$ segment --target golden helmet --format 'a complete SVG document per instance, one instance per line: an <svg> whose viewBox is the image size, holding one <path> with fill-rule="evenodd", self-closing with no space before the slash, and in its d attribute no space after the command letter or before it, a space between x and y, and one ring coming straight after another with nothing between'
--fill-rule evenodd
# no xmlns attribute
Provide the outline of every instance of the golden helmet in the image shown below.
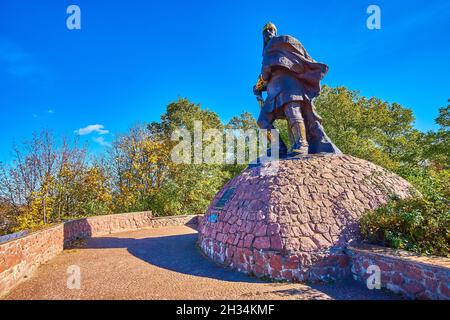
<svg viewBox="0 0 450 320"><path fill-rule="evenodd" d="M277 31L277 29L275 25L271 22L268 22L263 28L263 32L264 32L269 29L271 28L276 30L274 31Z"/></svg>

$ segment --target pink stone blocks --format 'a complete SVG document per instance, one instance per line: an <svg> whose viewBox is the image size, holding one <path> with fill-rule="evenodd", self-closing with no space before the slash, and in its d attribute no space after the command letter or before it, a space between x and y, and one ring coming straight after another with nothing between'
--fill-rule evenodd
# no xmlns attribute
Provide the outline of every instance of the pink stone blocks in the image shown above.
<svg viewBox="0 0 450 320"><path fill-rule="evenodd" d="M373 246L365 246L361 247L349 248L348 252L351 257L351 269L354 280L366 281L370 272L367 270L369 266L379 266L381 273L381 286L411 299L431 300L450 300L450 259L439 257L435 257L427 258L425 263L423 258L406 253L400 255L397 253L402 251L386 250Z"/></svg>
<svg viewBox="0 0 450 320"><path fill-rule="evenodd" d="M199 242L201 250L213 260L239 271L262 277L293 281L322 281L350 277L352 273L357 279L364 280L360 273L366 271L370 261L345 254L349 244L358 244L361 240L358 228L358 220L365 212L386 203L391 195L395 194L401 198L409 197L414 191L410 184L400 177L370 162L345 155L313 156L297 160L280 160L277 176L262 175L260 168L248 169L227 183L217 195L204 217L199 222ZM383 281L393 290L417 298L448 298L448 271L427 271L423 268L408 266L400 261L390 262L378 259ZM235 192L223 208L214 207L228 188L234 188ZM211 213L217 214L217 222L211 222L207 219ZM447 277L443 283L439 277Z"/></svg>

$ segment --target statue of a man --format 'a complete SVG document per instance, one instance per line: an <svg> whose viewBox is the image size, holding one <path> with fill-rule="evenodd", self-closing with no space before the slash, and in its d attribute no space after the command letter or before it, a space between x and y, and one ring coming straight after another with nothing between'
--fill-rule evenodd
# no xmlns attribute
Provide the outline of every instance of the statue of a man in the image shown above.
<svg viewBox="0 0 450 320"><path fill-rule="evenodd" d="M268 130L275 129L273 124L276 119L286 119L289 127L289 136L291 141L292 149L290 156L297 156L320 153L340 153L339 149L333 144L324 131L321 118L316 112L312 100L320 94L320 80L324 77L328 70L326 65L313 60L298 40L290 36L277 36L277 29L275 25L269 22L264 27L263 32L264 44L262 70L257 83L252 89L261 105L261 109L258 121L259 128ZM279 144L281 158L289 153L287 147L281 138ZM268 92L265 102L262 96L263 91Z"/></svg>

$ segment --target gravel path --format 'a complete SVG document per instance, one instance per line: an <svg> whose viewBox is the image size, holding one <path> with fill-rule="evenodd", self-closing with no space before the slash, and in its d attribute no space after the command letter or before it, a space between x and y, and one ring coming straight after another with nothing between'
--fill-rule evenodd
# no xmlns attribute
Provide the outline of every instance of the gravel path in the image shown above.
<svg viewBox="0 0 450 320"><path fill-rule="evenodd" d="M49 262L41 266L33 277L23 282L8 294L3 299L202 299L373 299L398 299L398 297L384 291L370 291L360 284L352 280L330 284L309 286L301 284L273 283L259 280L218 266L203 257L195 246L197 238L196 231L186 226L179 226L136 231L89 239L77 248L67 250ZM68 266L79 266L81 273L81 289L67 289Z"/></svg>

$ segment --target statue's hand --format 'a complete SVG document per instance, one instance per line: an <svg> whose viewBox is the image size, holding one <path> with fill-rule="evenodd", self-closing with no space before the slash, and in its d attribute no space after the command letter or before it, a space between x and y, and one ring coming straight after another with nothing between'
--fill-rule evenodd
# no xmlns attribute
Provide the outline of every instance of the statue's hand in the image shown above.
<svg viewBox="0 0 450 320"><path fill-rule="evenodd" d="M258 103L260 107L260 108L264 108L263 107L265 103L264 98L263 100L262 94L258 95L256 97Z"/></svg>
<svg viewBox="0 0 450 320"><path fill-rule="evenodd" d="M254 87L253 85L253 92L255 96L261 96L262 94L262 92L257 86L256 84Z"/></svg>
<svg viewBox="0 0 450 320"><path fill-rule="evenodd" d="M257 82L253 88L253 91L255 95L257 95L261 96L263 91L266 91L266 85L267 83L263 78L261 74L258 78Z"/></svg>

